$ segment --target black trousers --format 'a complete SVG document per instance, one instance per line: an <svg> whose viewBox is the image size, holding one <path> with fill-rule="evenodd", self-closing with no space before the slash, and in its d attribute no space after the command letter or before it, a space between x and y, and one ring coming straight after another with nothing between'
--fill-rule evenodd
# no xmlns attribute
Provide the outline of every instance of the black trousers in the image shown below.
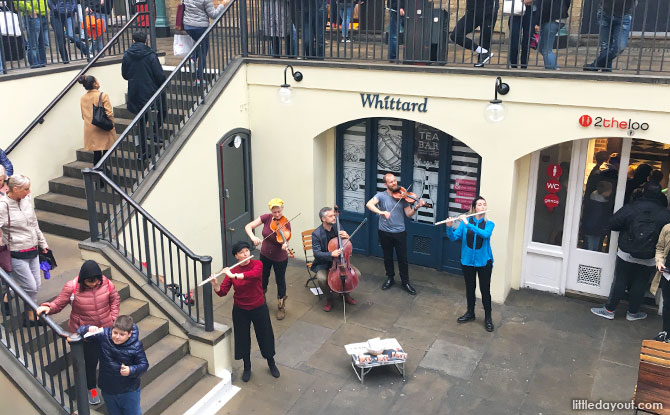
<svg viewBox="0 0 670 415"><path fill-rule="evenodd" d="M606 305L607 310L614 311L625 294L625 290L629 287L629 305L628 310L632 315L638 312L644 296L645 291L649 288L650 280L653 276L655 272L655 267L632 263L625 261L617 256L615 265L614 278L608 301Z"/></svg>
<svg viewBox="0 0 670 415"><path fill-rule="evenodd" d="M87 383L87 389L91 390L92 389L96 388L97 383L96 380L96 374L99 358L99 352L98 345L93 342L84 342L83 345L85 368Z"/></svg>
<svg viewBox="0 0 670 415"><path fill-rule="evenodd" d="M491 312L491 303L490 284L492 269L492 264L489 262L486 266L480 267L475 267L462 265L462 269L464 276L466 287L467 310L472 313L474 313L476 297L475 296L476 282L477 274L479 277L479 284L482 301L486 316L490 316Z"/></svg>
<svg viewBox="0 0 670 415"><path fill-rule="evenodd" d="M465 14L458 21L454 30L450 34L450 39L457 44L468 50L476 50L478 46L476 42L467 37L466 35L474 32L476 28L481 27L481 35L480 40L482 48L490 50L492 35L500 3L496 0L494 1L467 1Z"/></svg>
<svg viewBox="0 0 670 415"><path fill-rule="evenodd" d="M402 283L409 283L406 232L392 233L380 230L378 231L379 241L383 251L385 271L388 278L393 280L395 273L394 268L393 253L394 249L398 263L399 272Z"/></svg>
<svg viewBox="0 0 670 415"><path fill-rule="evenodd" d="M253 324L256 337L262 356L266 359L272 358L275 354L275 349L274 336L267 304L263 305L252 310L245 310L240 308L236 305L233 306L232 314L234 334L235 356L235 360L245 359L249 360L250 354L251 341L250 332L251 324Z"/></svg>
<svg viewBox="0 0 670 415"><path fill-rule="evenodd" d="M663 301L663 330L670 334L670 282L662 276L660 283L660 288L662 289Z"/></svg>
<svg viewBox="0 0 670 415"><path fill-rule="evenodd" d="M286 286L285 275L288 263L288 259L283 261L273 261L262 255L259 256L263 266L262 275L262 285L264 292L267 288L271 271L274 268L275 277L277 286L277 298L283 298L286 294Z"/></svg>

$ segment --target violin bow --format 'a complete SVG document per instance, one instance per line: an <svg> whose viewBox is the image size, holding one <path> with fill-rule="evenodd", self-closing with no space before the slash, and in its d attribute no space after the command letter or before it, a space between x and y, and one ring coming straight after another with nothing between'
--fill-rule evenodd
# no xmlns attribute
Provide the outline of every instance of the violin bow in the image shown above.
<svg viewBox="0 0 670 415"><path fill-rule="evenodd" d="M435 223L434 226L435 226L452 221L454 222L460 219L457 217L452 220L446 219L442 221ZM486 211L475 213L469 214L464 217L466 218L482 214L489 212L489 210L486 210Z"/></svg>
<svg viewBox="0 0 670 415"><path fill-rule="evenodd" d="M401 198L400 198L389 212L390 213L392 212L399 203L399 202L403 200L405 196L401 196ZM413 185L413 182L406 190L406 192L410 192L409 191ZM386 220L389 220L385 218L383 218Z"/></svg>
<svg viewBox="0 0 670 415"><path fill-rule="evenodd" d="M198 286L201 286L210 281L216 278L220 275L223 274L223 270L218 273L214 275L213 275L199 283ZM233 266L225 267L223 269L227 268L231 269L239 265L244 262L249 260L254 257L254 255L250 255L249 257L232 265Z"/></svg>
<svg viewBox="0 0 670 415"><path fill-rule="evenodd" d="M283 229L285 226L286 225L281 225L283 226L280 226L270 234L264 238L263 238L261 242L262 242L268 238L269 237L275 234L279 229ZM299 212L299 213L289 220L288 219L287 224L289 223L296 218L301 215L301 212Z"/></svg>
<svg viewBox="0 0 670 415"><path fill-rule="evenodd" d="M342 244L341 250L342 248L343 250L346 245L361 228L367 221L367 218L364 218L364 219L357 227L354 231L349 237L349 238L345 240Z"/></svg>

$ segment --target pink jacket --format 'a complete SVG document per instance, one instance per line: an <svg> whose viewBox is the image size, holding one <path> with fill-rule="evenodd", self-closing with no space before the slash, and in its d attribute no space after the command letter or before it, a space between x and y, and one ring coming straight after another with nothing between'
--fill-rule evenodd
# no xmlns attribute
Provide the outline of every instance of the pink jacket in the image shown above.
<svg viewBox="0 0 670 415"><path fill-rule="evenodd" d="M87 325L94 325L100 327L110 327L119 314L120 306L120 297L113 284L103 275L101 284L95 288L91 289L83 289L82 285L77 283L78 278L67 282L57 297L51 302L41 304L50 308L49 315L55 314L59 312L68 304L70 304L73 293L73 289L77 286L77 291L74 295L74 299L71 304L72 308L69 320L68 331L75 332L80 326Z"/></svg>

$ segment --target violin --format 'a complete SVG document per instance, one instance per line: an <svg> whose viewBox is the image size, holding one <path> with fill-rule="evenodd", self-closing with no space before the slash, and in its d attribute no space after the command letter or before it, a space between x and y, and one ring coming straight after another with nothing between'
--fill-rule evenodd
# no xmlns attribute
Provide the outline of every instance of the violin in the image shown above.
<svg viewBox="0 0 670 415"><path fill-rule="evenodd" d="M350 262L350 258L353 251L353 246L350 239L343 243L340 233L339 210L335 206L337 233L337 237L332 238L328 243L328 250L331 252L340 249L341 253L339 257L333 259L333 263L328 273L328 284L332 291L341 294L352 292L357 286L359 282L358 276Z"/></svg>
<svg viewBox="0 0 670 415"><path fill-rule="evenodd" d="M418 202L422 199L415 193L407 191L404 187L400 186L396 191L392 193L392 197L397 200L403 200L403 199L407 202L411 204ZM430 208L434 207L429 203L424 201L424 206Z"/></svg>
<svg viewBox="0 0 670 415"><path fill-rule="evenodd" d="M285 216L282 216L279 220L273 219L270 224L270 229L275 233L277 242L283 245L285 242L287 245L291 237L291 231L285 228L289 221ZM288 247L287 252L290 258L294 258L294 250Z"/></svg>

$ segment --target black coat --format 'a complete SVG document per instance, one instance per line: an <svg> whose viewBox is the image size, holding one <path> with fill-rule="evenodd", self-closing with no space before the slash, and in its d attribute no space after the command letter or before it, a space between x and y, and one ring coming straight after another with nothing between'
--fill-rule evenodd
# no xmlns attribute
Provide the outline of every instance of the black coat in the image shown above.
<svg viewBox="0 0 670 415"><path fill-rule="evenodd" d="M404 9L406 8L405 4L405 0L387 0L387 7L396 11L399 11L399 9Z"/></svg>
<svg viewBox="0 0 670 415"><path fill-rule="evenodd" d="M310 269L314 272L318 272L320 270L330 268L332 264L332 257L328 249L328 240L325 229L324 229L322 224L312 232L312 247L314 256L314 260Z"/></svg>
<svg viewBox="0 0 670 415"><path fill-rule="evenodd" d="M543 24L549 22L567 18L569 15L568 11L571 4L571 0L536 0L535 4L536 4L539 15L539 24Z"/></svg>
<svg viewBox="0 0 670 415"><path fill-rule="evenodd" d="M614 214L610 220L609 229L620 232L618 243L620 249L627 253L636 252L639 248L634 245L635 241L635 237L630 234L629 228L637 215L650 215L651 219L656 223L658 235L664 226L670 222L670 211L660 203L660 201L652 195L645 195L630 203L625 205ZM643 255L636 256L637 258L644 259L654 258L655 252L655 247L653 247Z"/></svg>
<svg viewBox="0 0 670 415"><path fill-rule="evenodd" d="M155 52L145 44L135 42L124 54L122 65L122 75L124 79L128 80L128 97L127 104L128 110L135 114L139 113L144 106L166 80L162 67Z"/></svg>
<svg viewBox="0 0 670 415"><path fill-rule="evenodd" d="M114 344L111 338L112 327L104 328L102 333L90 337L85 340L98 343L99 348L99 368L98 385L103 392L109 394L119 394L140 390L140 376L148 370L149 366L142 343L139 339L139 330L134 323L130 338L125 343L118 345ZM128 366L130 370L129 376L120 375L121 364ZM78 332L82 336L89 331L89 325L79 327Z"/></svg>
<svg viewBox="0 0 670 415"><path fill-rule="evenodd" d="M601 6L603 11L609 16L615 16L620 17L626 14L632 14L633 10L637 4L637 0L602 0Z"/></svg>

